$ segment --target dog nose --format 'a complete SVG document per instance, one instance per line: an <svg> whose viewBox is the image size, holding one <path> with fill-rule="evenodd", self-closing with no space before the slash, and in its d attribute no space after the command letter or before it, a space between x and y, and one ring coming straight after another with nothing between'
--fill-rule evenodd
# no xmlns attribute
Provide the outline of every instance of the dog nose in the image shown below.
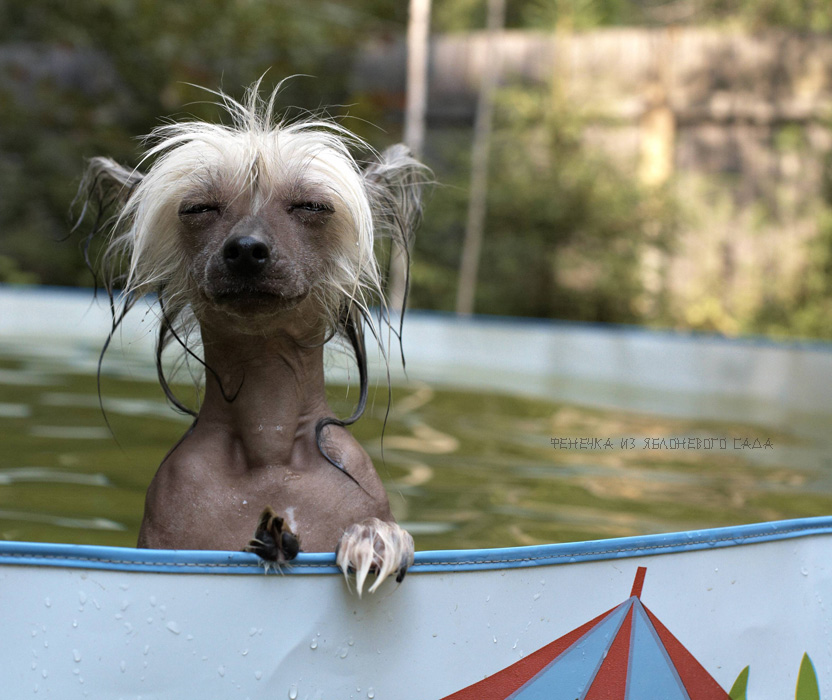
<svg viewBox="0 0 832 700"><path fill-rule="evenodd" d="M254 274L260 271L264 268L270 257L269 248L264 242L255 237L246 235L233 237L226 241L222 250L223 258L228 269L235 273L247 275Z"/></svg>

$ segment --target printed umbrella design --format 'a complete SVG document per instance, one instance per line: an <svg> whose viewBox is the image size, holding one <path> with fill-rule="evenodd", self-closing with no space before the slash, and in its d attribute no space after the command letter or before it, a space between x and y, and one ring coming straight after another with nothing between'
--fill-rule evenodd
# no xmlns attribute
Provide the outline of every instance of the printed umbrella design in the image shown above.
<svg viewBox="0 0 832 700"><path fill-rule="evenodd" d="M640 600L646 569L639 566L629 599L507 668L475 684L448 696L442 700L641 700L647 698L667 700L730 700L729 696L685 648Z"/></svg>

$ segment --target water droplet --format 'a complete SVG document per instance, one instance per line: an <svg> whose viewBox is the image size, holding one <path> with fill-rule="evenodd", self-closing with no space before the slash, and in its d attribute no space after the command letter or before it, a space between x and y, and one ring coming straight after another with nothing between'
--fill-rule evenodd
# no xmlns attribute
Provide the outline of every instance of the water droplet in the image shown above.
<svg viewBox="0 0 832 700"><path fill-rule="evenodd" d="M289 687L288 696L289 700L296 700L298 696L297 686L293 684L290 688Z"/></svg>
<svg viewBox="0 0 832 700"><path fill-rule="evenodd" d="M258 426L258 431L262 431L263 430L263 426L264 425L260 424Z"/></svg>
<svg viewBox="0 0 832 700"><path fill-rule="evenodd" d="M217 670L220 677L224 677L226 672L225 666L220 665Z"/></svg>
<svg viewBox="0 0 832 700"><path fill-rule="evenodd" d="M368 690L367 695L367 697L371 700L375 697L374 689L371 686Z"/></svg>
<svg viewBox="0 0 832 700"><path fill-rule="evenodd" d="M78 627L78 623L77 620L73 620L72 625L73 628L77 628Z"/></svg>
<svg viewBox="0 0 832 700"><path fill-rule="evenodd" d="M121 673L125 673L126 671L126 662L123 660L122 659L119 666Z"/></svg>
<svg viewBox="0 0 832 700"><path fill-rule="evenodd" d="M152 624L154 620L154 618L153 617L147 617L146 620L147 624Z"/></svg>
<svg viewBox="0 0 832 700"><path fill-rule="evenodd" d="M313 650L317 649L318 645L317 640L315 639L313 639L310 645L310 648Z"/></svg>
<svg viewBox="0 0 832 700"><path fill-rule="evenodd" d="M354 645L354 641L351 637L348 642L349 647Z"/></svg>
<svg viewBox="0 0 832 700"><path fill-rule="evenodd" d="M493 636L493 643L497 644L497 640L496 636Z"/></svg>
<svg viewBox="0 0 832 700"><path fill-rule="evenodd" d="M73 649L73 657L75 662L77 663L81 661L81 654L79 650L75 649Z"/></svg>
<svg viewBox="0 0 832 700"><path fill-rule="evenodd" d="M43 669L41 674L44 679L46 679L48 675L48 673L46 669Z"/></svg>
<svg viewBox="0 0 832 700"><path fill-rule="evenodd" d="M129 585L124 583L121 583L119 587L121 590L126 591L129 589Z"/></svg>
<svg viewBox="0 0 832 700"><path fill-rule="evenodd" d="M48 645L48 641L44 641L44 648L48 648L49 644Z"/></svg>
<svg viewBox="0 0 832 700"><path fill-rule="evenodd" d="M346 648L342 648L339 655L341 659L345 659L347 657L348 653L348 649Z"/></svg>
<svg viewBox="0 0 832 700"><path fill-rule="evenodd" d="M256 633L257 635L257 628L255 627L251 627L249 631L249 636L254 636Z"/></svg>
<svg viewBox="0 0 832 700"><path fill-rule="evenodd" d="M249 650L247 649L245 649L241 651L241 655L243 656L247 656L249 652Z"/></svg>
<svg viewBox="0 0 832 700"><path fill-rule="evenodd" d="M157 603L157 600L155 596L150 596L149 601L151 605L155 607Z"/></svg>
<svg viewBox="0 0 832 700"><path fill-rule="evenodd" d="M46 597L44 601L46 607L49 608L51 607L51 599L48 597Z"/></svg>
<svg viewBox="0 0 832 700"><path fill-rule="evenodd" d="M145 645L144 649L143 650L143 654L146 656L149 652L150 648L149 645Z"/></svg>
<svg viewBox="0 0 832 700"><path fill-rule="evenodd" d="M79 600L81 605L85 604L87 600L87 596L85 592L83 591L79 591Z"/></svg>
<svg viewBox="0 0 832 700"><path fill-rule="evenodd" d="M535 600L535 601L539 599L541 594L539 593L535 593L533 596L533 600Z"/></svg>
<svg viewBox="0 0 832 700"><path fill-rule="evenodd" d="M258 670L254 672L255 679L259 681L262 677L262 671Z"/></svg>
<svg viewBox="0 0 832 700"><path fill-rule="evenodd" d="M807 576L809 575L809 571L806 567L802 567L801 569L801 573L803 576Z"/></svg>
<svg viewBox="0 0 832 700"><path fill-rule="evenodd" d="M121 611L125 611L129 606L130 602L129 600L124 600L121 605Z"/></svg>
<svg viewBox="0 0 832 700"><path fill-rule="evenodd" d="M73 670L73 674L75 675L79 675L80 673L80 669L76 667Z"/></svg>
<svg viewBox="0 0 832 700"><path fill-rule="evenodd" d="M487 604L490 600L490 595L488 595L485 600L485 601Z"/></svg>
<svg viewBox="0 0 832 700"><path fill-rule="evenodd" d="M247 500L243 500L242 504L245 505L247 505L248 501Z"/></svg>
<svg viewBox="0 0 832 700"><path fill-rule="evenodd" d="M188 641L192 641L194 637L193 636L192 634L188 634L186 638Z"/></svg>
<svg viewBox="0 0 832 700"><path fill-rule="evenodd" d="M120 613L118 613L114 616L116 620L120 620L123 619L123 615Z"/></svg>
<svg viewBox="0 0 832 700"><path fill-rule="evenodd" d="M31 668L32 670L36 670L37 666L37 664L34 660L31 664Z"/></svg>
<svg viewBox="0 0 832 700"><path fill-rule="evenodd" d="M180 630L176 622L172 621L169 621L166 626L168 630L175 634L180 634Z"/></svg>

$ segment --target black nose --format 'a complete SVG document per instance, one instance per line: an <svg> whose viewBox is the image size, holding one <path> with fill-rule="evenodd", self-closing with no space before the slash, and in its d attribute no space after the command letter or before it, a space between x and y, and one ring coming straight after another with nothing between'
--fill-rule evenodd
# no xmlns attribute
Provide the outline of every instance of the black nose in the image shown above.
<svg viewBox="0 0 832 700"><path fill-rule="evenodd" d="M222 248L223 258L228 269L232 272L245 275L255 274L264 268L270 257L268 246L262 241L252 236L236 236L227 240Z"/></svg>

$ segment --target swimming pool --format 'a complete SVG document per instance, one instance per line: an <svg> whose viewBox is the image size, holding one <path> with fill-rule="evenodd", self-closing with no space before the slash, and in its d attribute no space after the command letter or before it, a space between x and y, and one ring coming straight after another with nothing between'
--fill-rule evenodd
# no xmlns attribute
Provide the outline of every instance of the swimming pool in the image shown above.
<svg viewBox="0 0 832 700"><path fill-rule="evenodd" d="M373 458L389 492L395 514L413 533L419 550L523 545L648 534L832 513L832 350L828 344L783 344L577 324L478 318L463 320L447 314L409 313L404 333L407 379L393 356L394 405L384 428L387 398L383 367L376 356L372 372L377 388L366 415L353 430ZM106 309L93 304L88 291L0 287L0 536L6 539L133 546L141 519L145 489L166 451L187 427L189 421L166 406L152 367L152 313L135 309L104 361L102 396L112 435L100 411L95 378L98 353L109 326ZM328 359L331 403L339 415L350 413L354 395L348 392L349 363L334 355Z"/></svg>

